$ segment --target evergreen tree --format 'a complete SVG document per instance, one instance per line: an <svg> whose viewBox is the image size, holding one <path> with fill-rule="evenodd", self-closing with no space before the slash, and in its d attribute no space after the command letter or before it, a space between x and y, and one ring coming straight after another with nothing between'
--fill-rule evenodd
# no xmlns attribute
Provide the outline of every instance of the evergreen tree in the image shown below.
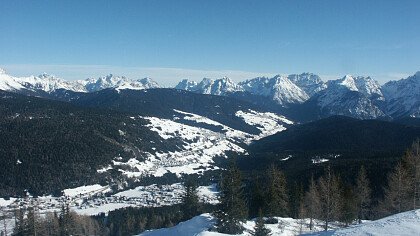
<svg viewBox="0 0 420 236"><path fill-rule="evenodd" d="M232 234L238 234L243 232L243 228L240 222L245 220L247 216L247 211L245 202L243 196L243 187L240 170L237 167L235 162L231 162L227 170L223 173L222 178L220 185L220 210L216 212L216 219L217 217L216 227L218 232Z"/></svg>
<svg viewBox="0 0 420 236"><path fill-rule="evenodd" d="M185 191L182 197L181 209L183 213L183 219L186 220L190 219L195 216L198 215L199 211L199 198L197 192L197 187L196 183L192 179L188 179L184 184Z"/></svg>
<svg viewBox="0 0 420 236"><path fill-rule="evenodd" d="M266 202L265 207L265 214L269 216L280 216L282 217L287 216L288 208L288 199L286 181L285 175L272 164L267 171L267 191L265 199Z"/></svg>
<svg viewBox="0 0 420 236"><path fill-rule="evenodd" d="M251 233L251 235L256 236L267 236L271 235L271 230L270 230L265 227L264 218L262 216L262 212L260 208L259 212L259 216L256 220L256 224L254 228L254 232Z"/></svg>
<svg viewBox="0 0 420 236"><path fill-rule="evenodd" d="M355 193L356 193L357 211L357 216L359 224L361 223L361 220L366 218L367 212L370 206L371 200L371 192L370 183L367 177L367 174L365 169L364 166L361 166L358 175L356 182Z"/></svg>
<svg viewBox="0 0 420 236"><path fill-rule="evenodd" d="M257 217L261 208L264 207L265 201L264 189L265 183L262 177L257 173L253 172L251 179L250 187L249 200L249 213L251 217Z"/></svg>

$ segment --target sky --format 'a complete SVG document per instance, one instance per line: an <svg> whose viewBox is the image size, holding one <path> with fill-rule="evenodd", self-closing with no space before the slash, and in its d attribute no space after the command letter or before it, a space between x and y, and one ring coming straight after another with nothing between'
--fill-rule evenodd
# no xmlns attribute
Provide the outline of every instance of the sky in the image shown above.
<svg viewBox="0 0 420 236"><path fill-rule="evenodd" d="M276 0L271 1L243 0L154 0L118 1L96 0L83 1L73 0L26 0L0 0L0 66L10 74L17 76L24 76L46 72L68 80L94 78L112 73L133 78L151 77L163 85L173 85L181 79L199 80L204 77L213 78L228 76L237 81L262 76L310 72L320 75L325 80L336 79L347 74L370 76L382 83L391 80L403 78L420 70L420 1L416 0L354 0L350 1L332 0L292 0L288 1Z"/></svg>

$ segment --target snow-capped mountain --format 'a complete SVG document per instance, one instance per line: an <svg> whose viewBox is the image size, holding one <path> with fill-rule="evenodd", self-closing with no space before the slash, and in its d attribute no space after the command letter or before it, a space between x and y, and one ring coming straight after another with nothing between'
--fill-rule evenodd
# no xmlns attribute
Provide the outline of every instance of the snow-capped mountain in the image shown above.
<svg viewBox="0 0 420 236"><path fill-rule="evenodd" d="M382 86L376 81L370 77L356 76L347 75L340 79L325 82L317 75L311 73L293 74L285 76L279 75L272 78L260 77L237 83L226 77L216 80L205 78L199 83L184 79L176 85L175 89L185 90L197 93L224 96L229 96L250 102L249 93L252 94L254 100L266 105L288 109L298 109L291 112L297 115L296 119L303 115L311 120L332 115L344 115L364 119L368 119L386 116L395 118L407 116L420 117L420 71L414 75L398 81L391 81ZM133 80L123 76L116 76L112 74L97 78L90 78L85 80L67 81L45 73L38 76L16 77L7 74L4 70L0 68L0 90L11 91L32 95L43 96L57 95L56 91L61 91L65 90L88 93L110 88L118 90L127 89L136 90L156 88L160 87L156 82L149 78ZM58 96L67 98L69 94Z"/></svg>
<svg viewBox="0 0 420 236"><path fill-rule="evenodd" d="M278 75L272 78L262 77L256 78L242 82L239 84L244 90L254 94L272 98L276 102L281 105L285 105L293 103L301 103L309 99L309 96L300 88L285 76Z"/></svg>
<svg viewBox="0 0 420 236"><path fill-rule="evenodd" d="M5 70L4 70L0 68L0 90L9 91L15 91L20 90L25 88L19 83L15 80L15 78L6 74Z"/></svg>
<svg viewBox="0 0 420 236"><path fill-rule="evenodd" d="M378 83L369 77L354 77L350 75L346 75L342 79L327 81L327 88L314 95L309 102L317 105L321 116L338 115L342 115L364 119L368 119L377 118L385 115L383 111L375 104L372 98L379 99L377 98L383 99L381 91Z"/></svg>
<svg viewBox="0 0 420 236"><path fill-rule="evenodd" d="M310 73L304 73L300 74L292 74L287 77L291 81L300 88L306 92L308 96L312 96L316 93L326 88L327 86L325 82L317 75Z"/></svg>
<svg viewBox="0 0 420 236"><path fill-rule="evenodd" d="M407 116L416 117L420 117L420 71L415 74L407 78L396 81L391 81L387 83L382 86L382 90L384 95L386 99L386 113L394 117L400 117Z"/></svg>
<svg viewBox="0 0 420 236"><path fill-rule="evenodd" d="M62 89L78 92L93 92L109 88L122 89L133 89L137 90L142 89L156 88L160 87L156 82L149 78L132 80L123 76L115 76L111 74L97 79L91 78L85 80L67 81L45 73L38 76L20 77L14 77L9 75L2 69L0 69L0 89L7 91L19 91L23 92L26 91L51 93L57 90Z"/></svg>
<svg viewBox="0 0 420 236"><path fill-rule="evenodd" d="M243 89L229 78L227 77L222 77L224 78L213 80L208 78L204 78L201 82L197 84L196 82L192 81L184 80L179 83L175 88L177 89L181 89L194 92L203 94L222 95L227 95L227 94L239 91L243 91Z"/></svg>
<svg viewBox="0 0 420 236"><path fill-rule="evenodd" d="M237 84L228 78L226 77L215 80L204 78L198 85L196 82L185 80L182 81L174 88L181 89L203 94L222 95L227 95L236 92L241 92L245 91L255 95L257 95L269 98L281 105L285 105L293 103L301 103L305 101L309 98L308 94L301 88L292 82L288 77L278 75L272 78L260 77L241 82ZM325 86L322 81L316 79L320 78L312 74L304 74L300 75L293 75L292 77L301 84L306 89L315 91L322 90ZM309 81L304 81L306 79Z"/></svg>
<svg viewBox="0 0 420 236"><path fill-rule="evenodd" d="M185 90L190 91L194 90L198 83L195 81L191 81L187 79L184 79L175 86L175 89Z"/></svg>

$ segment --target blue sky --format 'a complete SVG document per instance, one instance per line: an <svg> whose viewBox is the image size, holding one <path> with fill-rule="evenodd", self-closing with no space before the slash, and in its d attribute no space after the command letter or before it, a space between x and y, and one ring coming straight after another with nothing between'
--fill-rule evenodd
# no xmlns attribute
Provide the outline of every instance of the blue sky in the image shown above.
<svg viewBox="0 0 420 236"><path fill-rule="evenodd" d="M236 80L246 79L258 75L266 75L311 72L321 75L325 80L349 74L360 75L370 75L382 83L391 79L398 79L420 70L420 0L340 1L317 0L297 1L204 0L178 1L170 0L104 1L69 1L36 1L2 0L0 7L0 66L11 74L19 76L47 72L68 79L83 79L87 77L96 77L110 73L125 75L135 78L150 77L165 85L172 85L181 78L199 79L203 77L220 77L227 74Z"/></svg>

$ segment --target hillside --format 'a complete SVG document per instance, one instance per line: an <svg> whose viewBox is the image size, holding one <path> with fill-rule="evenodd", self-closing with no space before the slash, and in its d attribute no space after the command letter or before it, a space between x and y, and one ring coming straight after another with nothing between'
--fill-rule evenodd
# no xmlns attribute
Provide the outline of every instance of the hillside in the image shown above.
<svg viewBox="0 0 420 236"><path fill-rule="evenodd" d="M21 195L25 189L34 194L58 192L65 188L100 182L109 182L109 178L100 175L97 170L108 164L116 157L121 156L122 160L133 158L142 159L141 152L153 152L151 143L139 141L144 138L153 142L153 146L163 150L177 150L177 142L164 141L157 133L150 131L145 125L149 123L143 119L132 120L126 115L114 111L110 112L76 107L70 104L37 98L18 95L0 91L0 148L0 195ZM124 131L124 136L120 134Z"/></svg>
<svg viewBox="0 0 420 236"><path fill-rule="evenodd" d="M420 136L420 128L407 125L384 121L376 120L361 120L340 116L335 116L305 124L290 127L287 131L270 136L255 142L249 149L254 152L261 152L308 151L326 151L330 152L355 151L359 152L372 150L379 151L404 151L412 142L416 138Z"/></svg>

